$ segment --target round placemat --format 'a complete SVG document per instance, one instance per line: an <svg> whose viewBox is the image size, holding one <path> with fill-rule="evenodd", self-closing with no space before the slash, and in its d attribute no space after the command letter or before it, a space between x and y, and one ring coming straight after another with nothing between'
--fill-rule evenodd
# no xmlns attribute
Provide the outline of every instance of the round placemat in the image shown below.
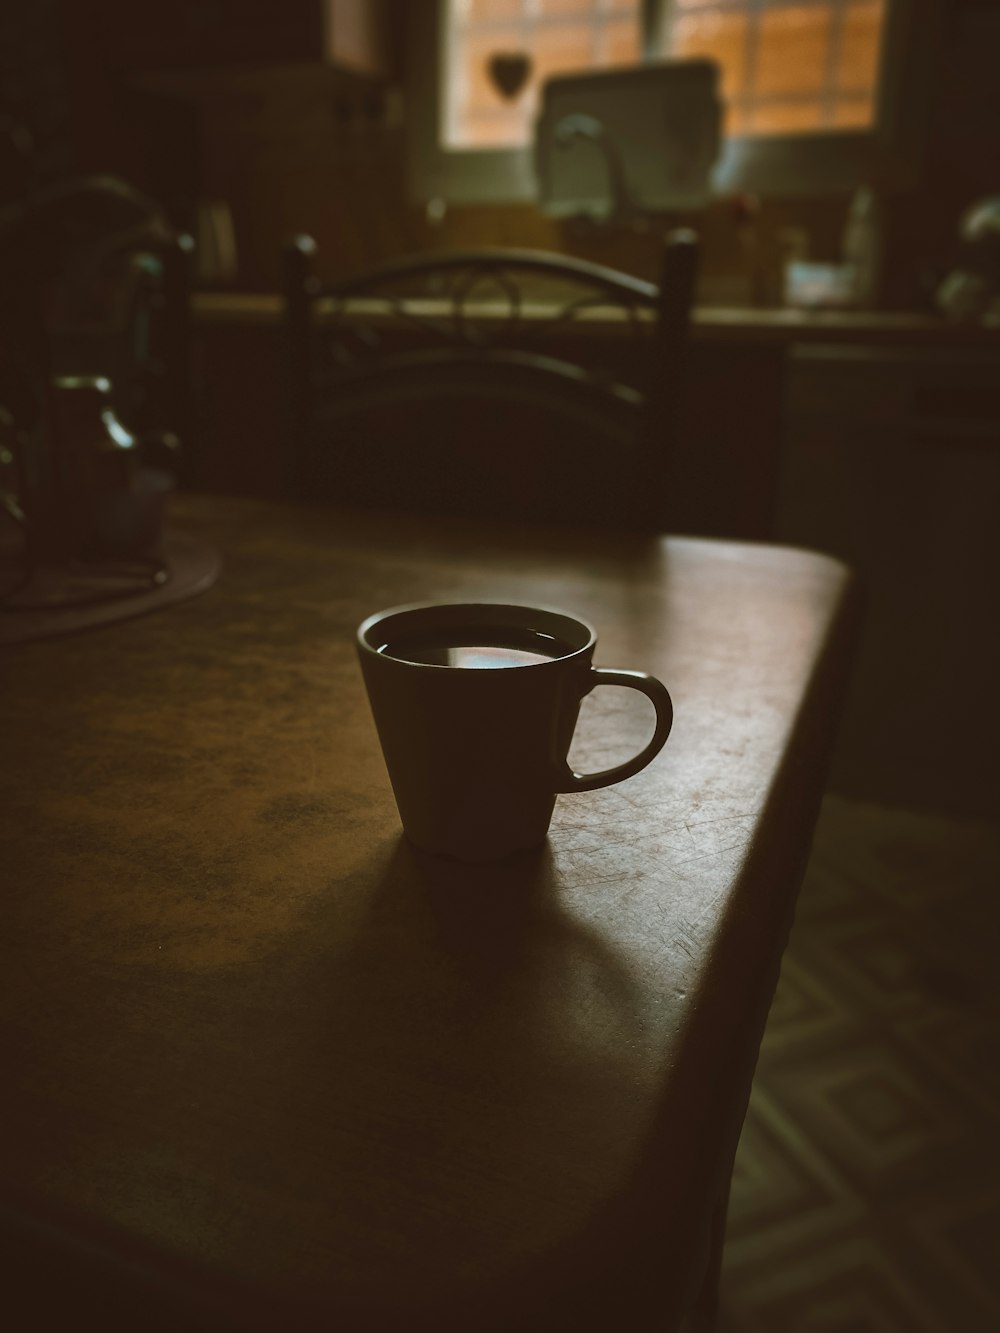
<svg viewBox="0 0 1000 1333"><path fill-rule="evenodd" d="M0 610L0 644L10 644L80 632L145 614L198 595L214 583L221 569L221 559L213 547L190 535L168 532L163 539L162 557L168 576L161 584L147 584L129 592L102 600L56 603L51 606L20 607L10 602ZM72 577L73 595L85 599L87 572L74 571ZM108 582L105 576L95 572L91 577L94 597L99 597ZM45 592L50 596L53 591L53 575L47 571Z"/></svg>

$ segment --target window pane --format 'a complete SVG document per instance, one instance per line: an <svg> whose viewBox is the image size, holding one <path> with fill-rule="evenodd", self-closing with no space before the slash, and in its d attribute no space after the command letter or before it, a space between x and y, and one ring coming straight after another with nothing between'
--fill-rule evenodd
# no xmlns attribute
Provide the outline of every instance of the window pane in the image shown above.
<svg viewBox="0 0 1000 1333"><path fill-rule="evenodd" d="M640 59L639 0L453 0L444 117L446 144L450 147L513 146L530 142L540 84L548 75L635 62ZM528 83L512 98L505 98L494 86L489 72L491 59L498 54L527 54L532 62Z"/></svg>
<svg viewBox="0 0 1000 1333"><path fill-rule="evenodd" d="M518 141L529 112L524 103L530 101L530 88L526 88L513 100L504 97L494 85L489 72L490 60L496 54L519 49L519 43L511 40L506 31L493 35L484 34L466 37L464 41L456 42L456 66L449 93L446 142L454 146L480 146L486 142L492 144Z"/></svg>
<svg viewBox="0 0 1000 1333"><path fill-rule="evenodd" d="M763 12L759 21L753 90L756 95L768 95L817 91L825 85L826 63L832 16L826 7L802 5Z"/></svg>
<svg viewBox="0 0 1000 1333"><path fill-rule="evenodd" d="M594 26L588 22L578 23L565 22L547 25L538 29L534 39L534 64L536 77L539 82L551 74L591 68L596 62L598 48Z"/></svg>
<svg viewBox="0 0 1000 1333"><path fill-rule="evenodd" d="M852 96L840 95L835 102L829 120L830 125L837 128L863 128L869 126L874 122L875 110L875 101L873 93L868 95Z"/></svg>
<svg viewBox="0 0 1000 1333"><path fill-rule="evenodd" d="M771 133L867 127L875 122L880 48L887 7L885 0L669 0L669 28L664 34L664 53L672 56L712 56L721 66L720 92L726 104L726 133Z"/></svg>
<svg viewBox="0 0 1000 1333"><path fill-rule="evenodd" d="M503 147L517 141L522 131L525 118L522 113L515 109L492 115L484 115L473 112L467 112L463 115L461 128L462 136L461 143L463 147L485 148L490 147Z"/></svg>
<svg viewBox="0 0 1000 1333"><path fill-rule="evenodd" d="M778 101L767 104L756 104L748 114L748 128L750 132L762 134L775 134L814 131L822 125L822 104L819 98L808 98L801 101Z"/></svg>
<svg viewBox="0 0 1000 1333"><path fill-rule="evenodd" d="M618 65L638 62L640 58L640 40L638 23L632 18L620 18L609 21L602 26L601 47L601 64Z"/></svg>
<svg viewBox="0 0 1000 1333"><path fill-rule="evenodd" d="M507 19L521 19L525 7L524 0L456 0L453 6L454 18L459 22L485 22Z"/></svg>
<svg viewBox="0 0 1000 1333"><path fill-rule="evenodd" d="M847 6L842 28L836 72L837 85L845 89L874 89L877 83L883 8L882 0L861 0Z"/></svg>
<svg viewBox="0 0 1000 1333"><path fill-rule="evenodd" d="M672 55L684 57L712 57L720 66L720 95L727 104L726 131L735 132L741 110L739 103L745 89L745 63L749 25L747 16L743 14L712 14L679 18L674 25L670 50Z"/></svg>
<svg viewBox="0 0 1000 1333"><path fill-rule="evenodd" d="M465 43L463 76L460 82L459 104L461 108L476 111L501 108L511 104L510 100L504 97L494 84L490 74L490 61L496 55L510 52L512 44L505 41L498 42L484 37L475 37Z"/></svg>
<svg viewBox="0 0 1000 1333"><path fill-rule="evenodd" d="M880 48L886 8L885 0L672 0L668 6L669 29L664 35L664 54L681 57L710 57L720 65L720 92L725 104L725 130L729 133L767 133L864 127L874 124ZM450 146L515 145L530 142L540 83L552 74L635 63L641 59L640 0L452 0L450 67L446 99L446 139ZM489 59L497 53L529 53L533 65L527 85L511 100L494 89L489 73Z"/></svg>
<svg viewBox="0 0 1000 1333"><path fill-rule="evenodd" d="M585 16L590 17L596 13L600 7L597 0L535 0L535 4L530 7L532 16L538 15L542 17L557 16Z"/></svg>

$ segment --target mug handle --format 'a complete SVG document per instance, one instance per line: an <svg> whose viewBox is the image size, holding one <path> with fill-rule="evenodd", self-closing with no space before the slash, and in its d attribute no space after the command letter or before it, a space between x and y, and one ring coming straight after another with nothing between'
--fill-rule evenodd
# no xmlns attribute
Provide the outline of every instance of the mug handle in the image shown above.
<svg viewBox="0 0 1000 1333"><path fill-rule="evenodd" d="M589 774L575 774L564 761L556 793L586 792L608 786L634 775L646 766L662 749L670 733L673 719L672 701L668 690L658 679L640 671L591 668L591 682L584 695L600 685L615 685L637 689L652 701L656 714L654 734L646 746L633 758L611 768Z"/></svg>

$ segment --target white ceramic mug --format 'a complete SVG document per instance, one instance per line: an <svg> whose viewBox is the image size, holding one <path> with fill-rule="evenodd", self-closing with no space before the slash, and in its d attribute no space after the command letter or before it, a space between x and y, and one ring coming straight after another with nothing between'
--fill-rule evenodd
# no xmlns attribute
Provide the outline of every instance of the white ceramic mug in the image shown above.
<svg viewBox="0 0 1000 1333"><path fill-rule="evenodd" d="M660 753L672 725L672 701L664 684L643 672L593 667L596 633L587 623L560 611L496 603L456 603L401 606L371 615L357 630L357 648L368 696L404 831L413 844L428 852L469 861L495 860L540 843L547 833L557 794L598 789L634 775ZM580 775L570 769L567 758L582 698L599 684L636 688L651 699L657 715L650 743L630 760L603 771Z"/></svg>

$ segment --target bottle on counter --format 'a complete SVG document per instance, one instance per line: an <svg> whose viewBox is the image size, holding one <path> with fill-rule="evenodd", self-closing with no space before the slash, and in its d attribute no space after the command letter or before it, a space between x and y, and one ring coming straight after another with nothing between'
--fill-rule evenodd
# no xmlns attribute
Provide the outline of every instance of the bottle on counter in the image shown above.
<svg viewBox="0 0 1000 1333"><path fill-rule="evenodd" d="M880 200L874 188L867 184L859 187L854 193L848 211L843 240L843 261L848 270L848 286L851 304L860 308L871 308L877 304L881 277L882 215Z"/></svg>

